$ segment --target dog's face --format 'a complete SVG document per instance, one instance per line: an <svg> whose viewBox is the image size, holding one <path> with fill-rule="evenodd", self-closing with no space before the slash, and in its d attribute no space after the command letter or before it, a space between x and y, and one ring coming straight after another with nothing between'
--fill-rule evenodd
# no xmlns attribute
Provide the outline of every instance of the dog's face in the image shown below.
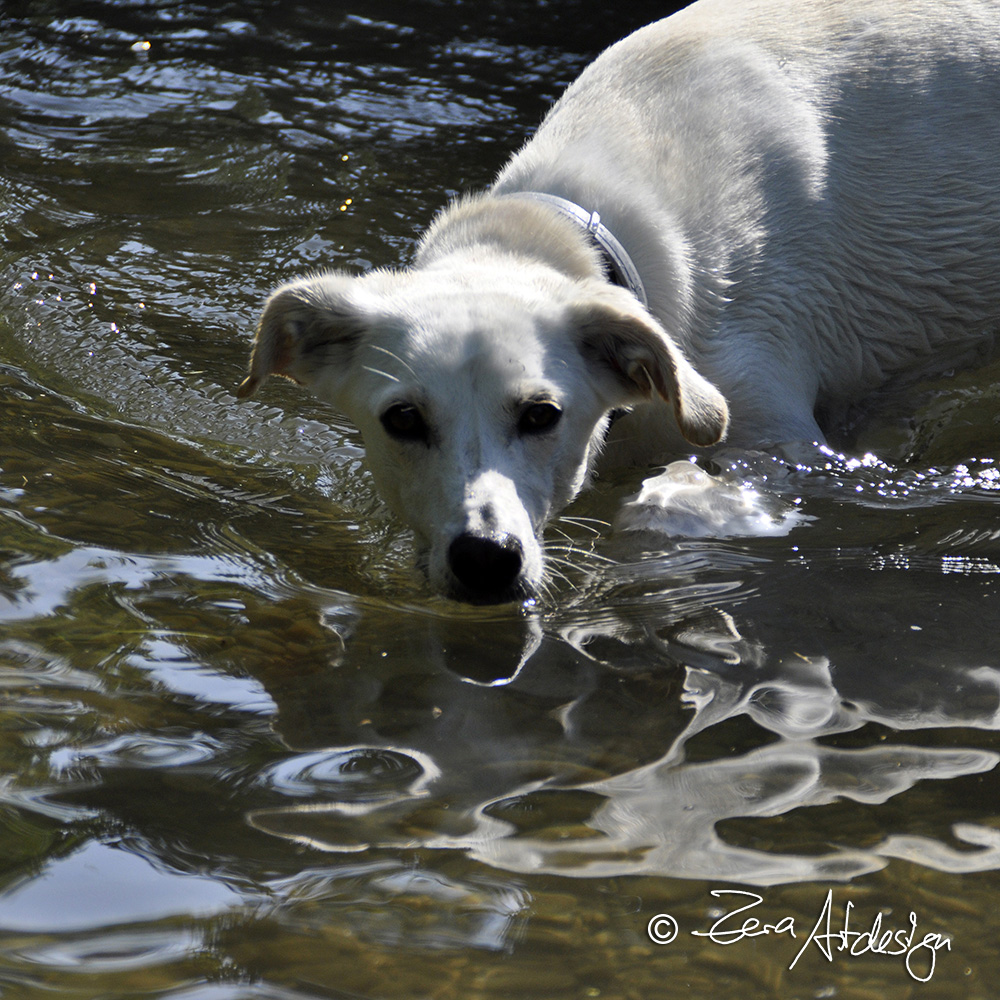
<svg viewBox="0 0 1000 1000"><path fill-rule="evenodd" d="M696 373L657 325L626 292L598 281L574 281L544 267L498 257L492 260L398 272L375 272L358 279L334 273L294 282L277 290L268 301L259 326L250 373L238 394L248 396L268 374L280 374L306 385L353 420L363 435L369 467L382 498L415 532L420 558L435 589L465 601L496 602L531 597L544 577L541 533L548 518L571 500L585 482L611 410L660 396L671 401L680 430L695 444L714 443L725 431L726 407L719 393Z"/></svg>

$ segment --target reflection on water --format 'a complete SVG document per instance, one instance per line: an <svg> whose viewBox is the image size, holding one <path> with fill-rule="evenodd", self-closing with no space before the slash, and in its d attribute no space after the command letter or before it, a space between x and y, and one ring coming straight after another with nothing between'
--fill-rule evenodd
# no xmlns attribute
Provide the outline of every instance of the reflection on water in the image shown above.
<svg viewBox="0 0 1000 1000"><path fill-rule="evenodd" d="M45 0L0 10L0 995L201 1000L421 997L669 997L679 982L691 997L911 997L913 981L901 963L873 953L802 958L771 934L725 948L687 932L719 916L713 888L759 886L762 919L811 927L831 884L843 903L951 937L924 994L987 999L995 995L1000 802L1000 550L996 367L916 389L856 441L849 454L716 455L688 477L721 476L737 505L754 491L772 498L784 535L681 539L608 527L644 472L597 484L549 533L560 574L550 598L526 608L463 608L431 595L412 568L408 539L375 499L355 433L319 403L277 386L264 402L234 403L257 306L275 282L320 265L358 270L406 259L418 231L450 193L485 183L595 49L664 9L599 10L574 0L489 7L427 0L353 8L316 3L91 3L78 14ZM684 931L669 948L652 944L645 926L656 913L671 913Z"/></svg>
<svg viewBox="0 0 1000 1000"><path fill-rule="evenodd" d="M336 853L384 846L454 849L506 870L592 877L649 874L771 885L791 881L847 880L884 866L887 858L902 856L942 870L979 871L998 867L998 841L992 829L963 823L957 838L984 849L959 855L931 840L893 835L863 851L850 845L850 829L828 831L826 841L836 852L808 857L729 844L716 832L720 823L733 818L778 817L792 811L846 800L881 805L924 780L944 780L991 771L1000 760L996 752L972 748L917 747L886 739L873 746L837 748L817 740L874 724L904 730L957 726L1000 729L1000 672L991 667L947 670L941 696L918 709L905 696L882 703L848 701L835 685L829 661L798 655L775 661L758 648L746 660L731 655L714 666L686 667L679 701L693 713L657 760L599 780L566 782L551 771L483 801L483 783L470 789L465 776L455 776L456 766L439 766L418 751L393 751L393 761L407 761L418 775L394 795L381 788L362 799L338 793L331 803L315 792L306 805L259 810L251 818L256 827ZM707 760L689 757L686 744L743 716L778 739L750 751ZM343 770L356 754L362 760L375 751L360 748L305 754L282 763L282 771ZM590 690L557 710L563 742L578 742ZM434 739L447 727L446 713L462 718L468 711L453 705L435 713ZM512 733L501 752L509 762L524 748L525 739ZM687 643L720 646L718 635L687 635ZM726 646L736 650L739 637L730 626ZM490 757L497 756L497 741L489 741Z"/></svg>

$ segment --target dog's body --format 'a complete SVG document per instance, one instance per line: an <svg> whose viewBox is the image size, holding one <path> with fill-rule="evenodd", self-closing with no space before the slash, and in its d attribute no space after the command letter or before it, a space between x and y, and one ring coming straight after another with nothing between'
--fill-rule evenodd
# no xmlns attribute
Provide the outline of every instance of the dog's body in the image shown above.
<svg viewBox="0 0 1000 1000"><path fill-rule="evenodd" d="M529 595L543 579L540 533L547 519L580 490L602 449L609 463L662 461L692 443L756 448L796 440L823 440L823 429L891 380L944 370L994 352L1000 329L1000 5L990 0L704 0L640 31L603 53L568 90L488 193L450 206L430 228L410 269L351 278L333 273L292 283L272 295L262 318L245 395L273 372L311 386L358 423L378 490L415 531L434 587L471 600L502 600ZM594 238L550 201L528 193L558 196L599 216L626 251L649 302L612 283ZM628 410L609 430L610 412Z"/></svg>

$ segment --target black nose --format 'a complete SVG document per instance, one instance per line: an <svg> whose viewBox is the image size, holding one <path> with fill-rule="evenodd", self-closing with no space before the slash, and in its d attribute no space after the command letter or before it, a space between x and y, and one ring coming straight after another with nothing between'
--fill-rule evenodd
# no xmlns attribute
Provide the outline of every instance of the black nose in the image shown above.
<svg viewBox="0 0 1000 1000"><path fill-rule="evenodd" d="M465 596L472 600L493 603L511 599L517 590L516 585L522 566L523 549L519 540L509 535L498 538L481 536L466 532L454 539L449 547L448 554L449 565Z"/></svg>

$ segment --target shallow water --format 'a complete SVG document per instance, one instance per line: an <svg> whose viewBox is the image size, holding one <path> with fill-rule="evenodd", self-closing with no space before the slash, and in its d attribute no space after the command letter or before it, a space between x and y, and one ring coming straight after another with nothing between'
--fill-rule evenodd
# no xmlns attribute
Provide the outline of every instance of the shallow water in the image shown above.
<svg viewBox="0 0 1000 1000"><path fill-rule="evenodd" d="M277 384L247 404L234 401L257 308L274 283L319 265L361 269L405 260L420 229L450 194L486 183L560 90L600 47L664 9L647 3L598 15L584 3L455 3L32 3L0 10L0 997L202 1000L340 998L995 997L1000 853L1000 440L998 366L920 389L856 446L879 460L806 453L800 466L722 455L729 476L764 484L810 518L785 537L626 546L600 526L642 477L600 483L550 533L567 561L550 597L528 608L466 609L432 596L412 568L408 537L377 504L355 432L315 400ZM875 953L859 938L809 936L845 930L900 933ZM654 944L646 926L661 913L680 925L672 944ZM725 912L760 903L703 936ZM725 933L756 917L755 936Z"/></svg>

